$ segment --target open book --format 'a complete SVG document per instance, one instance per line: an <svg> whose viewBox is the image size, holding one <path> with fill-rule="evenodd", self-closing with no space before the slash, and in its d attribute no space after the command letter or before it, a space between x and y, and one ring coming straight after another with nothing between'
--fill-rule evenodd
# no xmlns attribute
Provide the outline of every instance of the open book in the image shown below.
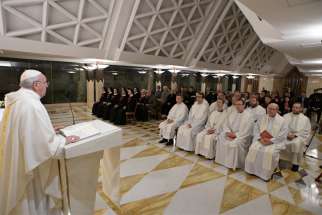
<svg viewBox="0 0 322 215"><path fill-rule="evenodd" d="M60 130L60 131L65 137L73 135L80 137L80 140L93 136L94 136L101 133L100 130L99 130L92 125L93 124L88 123L84 122L86 123L81 123L70 126L67 127Z"/></svg>

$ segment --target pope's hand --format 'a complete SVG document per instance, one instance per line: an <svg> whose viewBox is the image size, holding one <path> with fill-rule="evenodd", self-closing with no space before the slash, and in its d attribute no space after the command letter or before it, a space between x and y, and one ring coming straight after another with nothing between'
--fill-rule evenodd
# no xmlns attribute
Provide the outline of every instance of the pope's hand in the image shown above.
<svg viewBox="0 0 322 215"><path fill-rule="evenodd" d="M67 136L66 139L67 144L72 143L79 141L80 137L72 135L73 136Z"/></svg>

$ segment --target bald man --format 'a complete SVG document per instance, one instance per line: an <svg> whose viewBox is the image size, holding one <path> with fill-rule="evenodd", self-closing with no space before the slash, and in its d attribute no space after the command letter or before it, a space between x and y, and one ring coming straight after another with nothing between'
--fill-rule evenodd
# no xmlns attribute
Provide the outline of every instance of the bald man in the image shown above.
<svg viewBox="0 0 322 215"><path fill-rule="evenodd" d="M285 144L287 136L288 129L287 124L284 118L278 114L278 105L275 103L270 103L267 108L267 114L263 117L257 122L255 127L253 136L253 140L246 158L245 165L245 171L251 174L256 175L266 181L270 180L272 175L278 164L279 159L280 151L285 148Z"/></svg>
<svg viewBox="0 0 322 215"><path fill-rule="evenodd" d="M20 82L21 87L18 91L7 94L5 98L5 109L3 118L0 129L0 152L4 152L0 159L0 214L3 215L54 215L62 213L60 201L61 201L61 193L59 180L58 163L56 159L62 157L65 144L78 141L79 137L74 136L70 136L66 138L56 134L47 112L40 99L45 96L48 85L46 77L40 72L36 70L27 70L21 75Z"/></svg>

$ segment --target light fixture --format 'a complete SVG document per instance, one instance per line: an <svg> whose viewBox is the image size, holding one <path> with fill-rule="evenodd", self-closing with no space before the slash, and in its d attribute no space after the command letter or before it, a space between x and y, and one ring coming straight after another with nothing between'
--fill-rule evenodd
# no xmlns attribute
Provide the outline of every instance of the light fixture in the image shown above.
<svg viewBox="0 0 322 215"><path fill-rule="evenodd" d="M234 79L238 79L240 77L236 75L233 75L232 78Z"/></svg>
<svg viewBox="0 0 322 215"><path fill-rule="evenodd" d="M182 70L173 69L169 69L169 72L177 74L175 73L177 73L181 71Z"/></svg>
<svg viewBox="0 0 322 215"><path fill-rule="evenodd" d="M322 69L316 69L318 70L313 69L315 70L310 70L307 72L314 73L322 73Z"/></svg>
<svg viewBox="0 0 322 215"><path fill-rule="evenodd" d="M216 76L221 77L225 76L225 74L219 73L217 74L216 75Z"/></svg>
<svg viewBox="0 0 322 215"><path fill-rule="evenodd" d="M206 77L210 74L202 73L201 73L202 78L203 77Z"/></svg>
<svg viewBox="0 0 322 215"><path fill-rule="evenodd" d="M249 79L255 79L255 76L251 75L247 75L246 78Z"/></svg>
<svg viewBox="0 0 322 215"><path fill-rule="evenodd" d="M163 72L164 74L164 71L160 69L156 69L158 70L154 70L155 73L161 75Z"/></svg>
<svg viewBox="0 0 322 215"><path fill-rule="evenodd" d="M190 75L189 74L183 73L181 75L182 77L186 77Z"/></svg>
<svg viewBox="0 0 322 215"><path fill-rule="evenodd" d="M83 67L87 70L91 71L97 69L97 65L93 64L88 64L90 65L86 65Z"/></svg>
<svg viewBox="0 0 322 215"><path fill-rule="evenodd" d="M0 66L5 67L11 67L11 63L9 62L4 61L0 61Z"/></svg>
<svg viewBox="0 0 322 215"><path fill-rule="evenodd" d="M117 72L113 72L112 75L117 76L119 74Z"/></svg>
<svg viewBox="0 0 322 215"><path fill-rule="evenodd" d="M104 69L110 66L106 64L98 64L97 67L99 69Z"/></svg>
<svg viewBox="0 0 322 215"><path fill-rule="evenodd" d="M139 74L146 74L148 72L143 70L142 71L138 71Z"/></svg>
<svg viewBox="0 0 322 215"><path fill-rule="evenodd" d="M75 74L77 72L75 71L67 71L67 73L71 74Z"/></svg>

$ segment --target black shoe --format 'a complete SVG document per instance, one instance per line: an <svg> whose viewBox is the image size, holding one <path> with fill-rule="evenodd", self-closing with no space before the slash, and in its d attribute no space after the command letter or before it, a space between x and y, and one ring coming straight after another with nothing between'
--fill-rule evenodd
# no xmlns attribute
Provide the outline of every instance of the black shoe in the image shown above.
<svg viewBox="0 0 322 215"><path fill-rule="evenodd" d="M291 169L292 171L297 172L299 168L299 165L296 165L294 163Z"/></svg>
<svg viewBox="0 0 322 215"><path fill-rule="evenodd" d="M164 143L169 142L167 140L163 138L163 139L158 142L160 143Z"/></svg>
<svg viewBox="0 0 322 215"><path fill-rule="evenodd" d="M173 139L170 139L167 143L166 145L173 145Z"/></svg>

